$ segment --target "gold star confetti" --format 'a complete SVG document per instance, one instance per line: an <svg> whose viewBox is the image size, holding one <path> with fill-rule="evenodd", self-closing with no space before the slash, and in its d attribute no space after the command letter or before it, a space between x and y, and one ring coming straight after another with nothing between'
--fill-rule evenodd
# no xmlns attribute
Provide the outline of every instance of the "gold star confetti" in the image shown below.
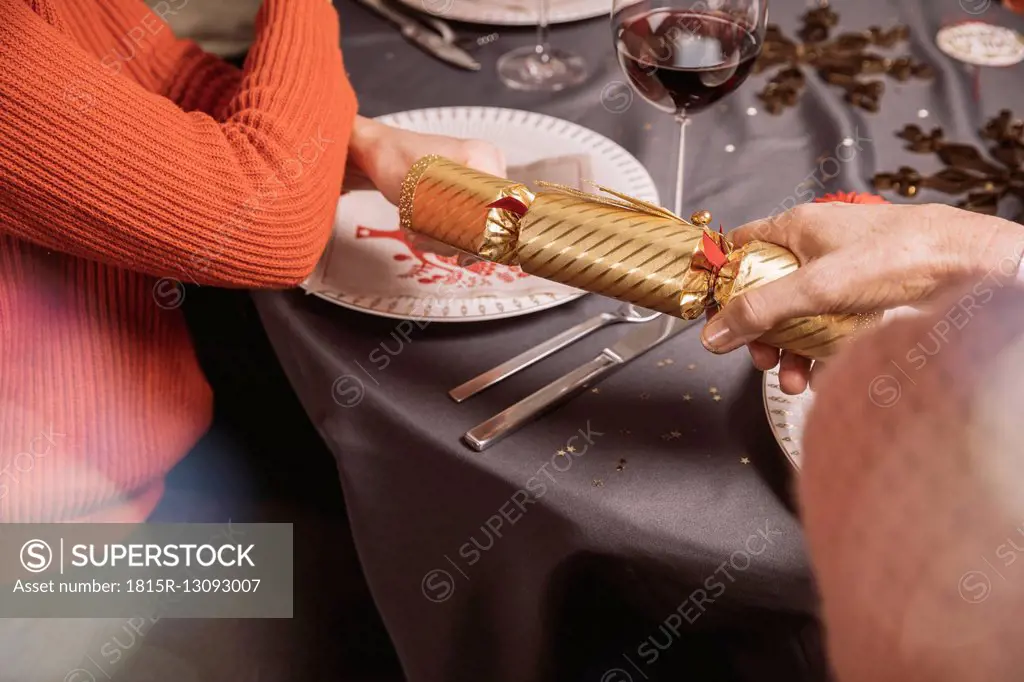
<svg viewBox="0 0 1024 682"><path fill-rule="evenodd" d="M674 360L670 359L662 359L656 363L658 367L663 367L668 366L674 364Z"/></svg>
<svg viewBox="0 0 1024 682"><path fill-rule="evenodd" d="M682 434L678 430L674 430L670 432L662 435L662 439L666 441L673 440L679 438Z"/></svg>
<svg viewBox="0 0 1024 682"><path fill-rule="evenodd" d="M692 400L692 396L689 394L684 394L681 398L685 401L690 401Z"/></svg>
<svg viewBox="0 0 1024 682"><path fill-rule="evenodd" d="M616 467L616 471L619 472L623 471L627 462L626 461L625 459L620 459L618 464Z"/></svg>
<svg viewBox="0 0 1024 682"><path fill-rule="evenodd" d="M709 392L712 394L717 394L718 392L718 388L714 386L712 386L709 388Z"/></svg>
<svg viewBox="0 0 1024 682"><path fill-rule="evenodd" d="M742 457L740 460L741 464L750 464L750 459L746 457Z"/></svg>
<svg viewBox="0 0 1024 682"><path fill-rule="evenodd" d="M599 388L598 388L594 387L596 388L591 389L591 392L595 394L599 394L600 392Z"/></svg>
<svg viewBox="0 0 1024 682"><path fill-rule="evenodd" d="M556 454L560 456L565 456L567 451L559 449Z"/></svg>
<svg viewBox="0 0 1024 682"><path fill-rule="evenodd" d="M691 363L687 365L687 369L692 370L696 369L697 365L695 363Z"/></svg>
<svg viewBox="0 0 1024 682"><path fill-rule="evenodd" d="M567 450L566 451L571 453L576 451L576 448L573 446L569 446L565 448Z"/></svg>
<svg viewBox="0 0 1024 682"><path fill-rule="evenodd" d="M722 400L721 396L722 395L716 394L714 395L713 396L713 400L717 402Z"/></svg>
<svg viewBox="0 0 1024 682"><path fill-rule="evenodd" d="M650 394L645 392L645 393L640 394L640 396L639 396L641 400L646 400L650 398Z"/></svg>
<svg viewBox="0 0 1024 682"><path fill-rule="evenodd" d="M603 487L604 484L602 479L594 479L592 483L593 487Z"/></svg>
<svg viewBox="0 0 1024 682"><path fill-rule="evenodd" d="M644 131L648 131L652 130L652 124L650 123L645 123L643 127Z"/></svg>

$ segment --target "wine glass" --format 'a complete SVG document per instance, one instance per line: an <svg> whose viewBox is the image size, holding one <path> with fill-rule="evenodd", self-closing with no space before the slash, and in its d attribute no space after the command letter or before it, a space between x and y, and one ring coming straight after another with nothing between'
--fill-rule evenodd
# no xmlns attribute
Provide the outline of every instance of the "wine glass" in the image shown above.
<svg viewBox="0 0 1024 682"><path fill-rule="evenodd" d="M550 0L539 0L539 19L536 45L512 50L498 59L497 70L500 78L508 87L519 90L543 91L554 92L582 83L587 78L587 70L584 60L578 55L559 49L552 49L549 44L549 12Z"/></svg>
<svg viewBox="0 0 1024 682"><path fill-rule="evenodd" d="M674 115L679 124L679 149L675 193L675 214L682 216L685 148L685 129L692 115L709 107L735 90L747 79L761 50L767 26L767 0L614 0L611 17L613 36L618 60L633 89L655 107Z"/></svg>

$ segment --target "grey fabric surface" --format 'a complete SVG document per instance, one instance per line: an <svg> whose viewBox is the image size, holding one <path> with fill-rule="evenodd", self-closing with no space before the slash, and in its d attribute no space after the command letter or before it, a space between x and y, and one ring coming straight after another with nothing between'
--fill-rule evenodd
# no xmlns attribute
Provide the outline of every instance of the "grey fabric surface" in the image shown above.
<svg viewBox="0 0 1024 682"><path fill-rule="evenodd" d="M647 679L758 680L823 679L823 665L814 643L814 590L797 519L788 500L791 474L766 425L759 378L743 352L717 358L702 350L695 327L551 415L480 455L459 444L461 433L592 357L626 330L604 331L461 406L449 401L446 390L615 303L592 296L547 312L500 322L415 328L403 340L395 321L362 315L296 292L258 294L257 305L276 352L311 418L337 458L354 537L368 581L410 680L586 680L618 682ZM718 107L696 118L688 132L687 211L708 208L727 229L830 190L870 191L871 174L909 164L923 171L937 170L934 160L905 152L894 133L908 123L944 127L948 138L980 144L976 129L1003 107L1024 113L1023 66L982 71L979 100L973 99L974 71L941 55L933 40L941 24L973 18L955 0L834 2L843 31L903 21L912 27L910 50L936 67L935 81L888 82L878 115L853 109L811 72L800 105L776 117L765 114L756 95L766 76L756 76ZM478 54L485 67L479 75L456 71L418 52L385 23L352 2L340 2L346 63L365 115L444 105L488 105L534 110L574 121L611 137L639 157L655 177L665 204L671 201L675 138L673 120L637 99L622 110L623 78L614 60L607 18L554 28L553 42L582 52L594 72L585 86L557 95L508 92L494 76L494 60L505 50L531 42L533 32L497 28L501 38ZM331 393L334 380L345 375L360 378L366 390L358 406L339 407ZM772 0L771 20L793 34L806 4L795 0ZM588 424L597 435L582 457L562 458L555 453ZM1024 28L1024 21L993 4L980 18ZM368 359L373 351L391 358L385 369ZM467 33L488 33L491 28L463 26ZM820 167L820 156L843 160Z"/></svg>

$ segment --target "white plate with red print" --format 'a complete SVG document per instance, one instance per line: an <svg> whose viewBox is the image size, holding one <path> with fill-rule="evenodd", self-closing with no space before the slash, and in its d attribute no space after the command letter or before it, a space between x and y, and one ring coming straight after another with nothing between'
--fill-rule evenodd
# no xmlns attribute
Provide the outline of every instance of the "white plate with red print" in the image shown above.
<svg viewBox="0 0 1024 682"><path fill-rule="evenodd" d="M346 194L339 201L332 238L313 275L302 286L308 292L344 307L380 316L403 319L460 322L482 321L505 318L544 310L577 299L584 292L524 274L519 268L480 262L465 268L458 266L456 256L445 256L421 250L399 229L398 210L376 192L365 191ZM453 107L408 111L379 118L384 123L421 132L487 140L502 148L510 166L525 166L545 159L589 155L589 179L647 201L658 202L656 186L639 161L616 143L592 131L563 120L531 112L497 108Z"/></svg>
<svg viewBox="0 0 1024 682"><path fill-rule="evenodd" d="M418 12L424 12L445 20L480 24L512 26L536 26L540 20L540 11L539 0L399 0L404 4ZM548 21L552 24L568 23L608 15L612 4L601 0L549 0L548 13Z"/></svg>

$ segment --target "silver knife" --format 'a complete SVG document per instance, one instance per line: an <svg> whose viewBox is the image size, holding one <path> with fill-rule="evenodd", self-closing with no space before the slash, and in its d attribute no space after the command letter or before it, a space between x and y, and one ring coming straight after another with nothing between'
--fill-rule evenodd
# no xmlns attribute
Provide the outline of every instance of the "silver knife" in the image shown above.
<svg viewBox="0 0 1024 682"><path fill-rule="evenodd" d="M624 336L619 342L605 349L594 359L553 382L495 416L468 431L463 437L466 444L477 452L481 452L510 434L626 365L627 363L680 333L697 322L684 320L668 315L662 315L654 320L640 324L640 328Z"/></svg>
<svg viewBox="0 0 1024 682"><path fill-rule="evenodd" d="M468 70L479 71L481 66L470 54L453 43L453 33L446 26L443 31L439 26L440 22L432 19L430 23L438 29L437 33L431 32L423 24L401 12L388 6L381 0L359 0L360 3L397 25L405 38L428 53L451 64Z"/></svg>

